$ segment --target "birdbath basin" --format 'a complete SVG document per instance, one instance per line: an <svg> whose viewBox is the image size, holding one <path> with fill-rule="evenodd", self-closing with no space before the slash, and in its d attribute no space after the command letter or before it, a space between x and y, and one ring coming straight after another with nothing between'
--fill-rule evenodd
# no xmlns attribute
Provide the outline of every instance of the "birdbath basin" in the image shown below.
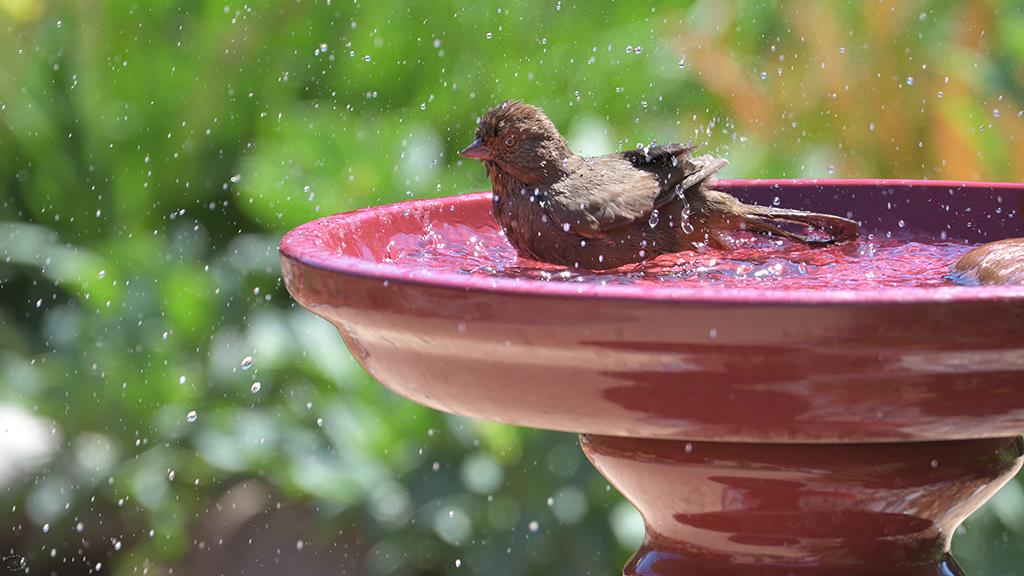
<svg viewBox="0 0 1024 576"><path fill-rule="evenodd" d="M324 218L293 229L280 242L285 285L299 303L333 324L363 367L391 390L414 401L446 412L525 426L581 433L581 446L595 467L641 511L647 530L644 544L625 568L625 575L946 575L963 573L948 553L954 528L1021 468L1024 424L1024 288L1005 286L886 287L818 290L718 286L692 287L542 281L409 266L390 258L394 241L451 224L494 233L490 194L474 194L383 206ZM844 215L862 221L864 232L878 238L907 233L955 242L978 243L1024 235L1024 185L907 181L722 181L716 186L746 201Z"/></svg>

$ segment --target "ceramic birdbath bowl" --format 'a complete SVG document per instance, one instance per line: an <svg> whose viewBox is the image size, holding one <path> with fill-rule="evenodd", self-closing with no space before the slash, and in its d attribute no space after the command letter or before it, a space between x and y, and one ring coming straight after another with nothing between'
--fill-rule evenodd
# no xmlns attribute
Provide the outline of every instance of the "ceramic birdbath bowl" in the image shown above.
<svg viewBox="0 0 1024 576"><path fill-rule="evenodd" d="M279 250L287 289L300 304L334 324L362 366L388 388L414 401L446 412L525 426L581 433L580 444L596 468L640 510L647 528L644 544L625 568L625 574L687 576L739 575L912 576L962 574L949 552L953 529L1006 483L1022 465L1024 420L1024 288L1007 286L891 287L866 290L784 290L718 287L688 288L539 281L413 268L389 262L389 242L450 222L489 231L495 227L488 193L373 207L304 224L284 236ZM761 181L721 181L717 187L747 201L845 215L861 221L865 232L881 236L909 229L932 237L976 243L1024 235L1024 185L909 181Z"/></svg>

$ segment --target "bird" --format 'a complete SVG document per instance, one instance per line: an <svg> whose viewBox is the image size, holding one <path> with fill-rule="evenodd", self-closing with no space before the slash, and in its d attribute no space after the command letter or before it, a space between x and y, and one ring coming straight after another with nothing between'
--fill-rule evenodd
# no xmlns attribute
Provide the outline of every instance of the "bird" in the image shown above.
<svg viewBox="0 0 1024 576"><path fill-rule="evenodd" d="M575 154L542 109L518 100L507 100L485 113L479 120L474 141L459 153L463 157L482 161L492 184L492 212L503 233L520 257L549 264L600 271L643 262L662 254L713 248L727 250L733 245L728 233L742 229L816 246L856 239L859 225L851 220L831 215L746 204L727 193L714 190L708 185L727 161L709 154L695 156L696 146L679 144L652 145L601 156L585 157ZM785 228L795 225L828 233L826 237L801 234Z"/></svg>

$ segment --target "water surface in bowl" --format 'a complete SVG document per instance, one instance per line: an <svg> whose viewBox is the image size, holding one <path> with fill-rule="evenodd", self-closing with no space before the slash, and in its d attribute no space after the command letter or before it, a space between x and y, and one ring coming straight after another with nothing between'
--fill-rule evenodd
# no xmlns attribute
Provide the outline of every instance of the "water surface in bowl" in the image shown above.
<svg viewBox="0 0 1024 576"><path fill-rule="evenodd" d="M543 281L624 285L653 284L680 287L706 288L710 286L761 287L774 289L869 290L881 287L937 287L954 285L950 270L957 259L976 246L909 234L894 237L868 234L858 241L834 246L814 248L790 241L740 233L734 236L735 246L731 251L712 250L662 255L645 263L602 272L571 269L521 259L496 227L479 228L457 223L433 223L424 234L396 234L388 244L385 261L406 267L508 278L523 278Z"/></svg>

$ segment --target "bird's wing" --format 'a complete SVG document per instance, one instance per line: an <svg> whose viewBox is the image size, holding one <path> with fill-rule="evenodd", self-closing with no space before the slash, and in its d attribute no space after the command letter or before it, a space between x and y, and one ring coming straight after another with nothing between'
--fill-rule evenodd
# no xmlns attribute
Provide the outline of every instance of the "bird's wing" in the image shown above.
<svg viewBox="0 0 1024 576"><path fill-rule="evenodd" d="M553 185L545 205L550 216L567 230L584 237L602 237L610 230L649 218L655 209L664 205L687 189L704 181L724 165L726 161L708 156L690 158L692 147L674 144L627 151L584 160L571 174Z"/></svg>
<svg viewBox="0 0 1024 576"><path fill-rule="evenodd" d="M646 165L663 166L672 164L673 158L677 161L689 158L697 146L678 144L668 144L666 145L653 145L645 148L641 147L616 153L611 155L621 157L636 165L642 166Z"/></svg>
<svg viewBox="0 0 1024 576"><path fill-rule="evenodd" d="M585 237L603 237L607 230L627 225L651 213L654 208L654 203L662 188L655 175L645 171L634 169L629 162L620 157L606 156L587 159L581 166L552 186L545 205L549 215L567 231Z"/></svg>

